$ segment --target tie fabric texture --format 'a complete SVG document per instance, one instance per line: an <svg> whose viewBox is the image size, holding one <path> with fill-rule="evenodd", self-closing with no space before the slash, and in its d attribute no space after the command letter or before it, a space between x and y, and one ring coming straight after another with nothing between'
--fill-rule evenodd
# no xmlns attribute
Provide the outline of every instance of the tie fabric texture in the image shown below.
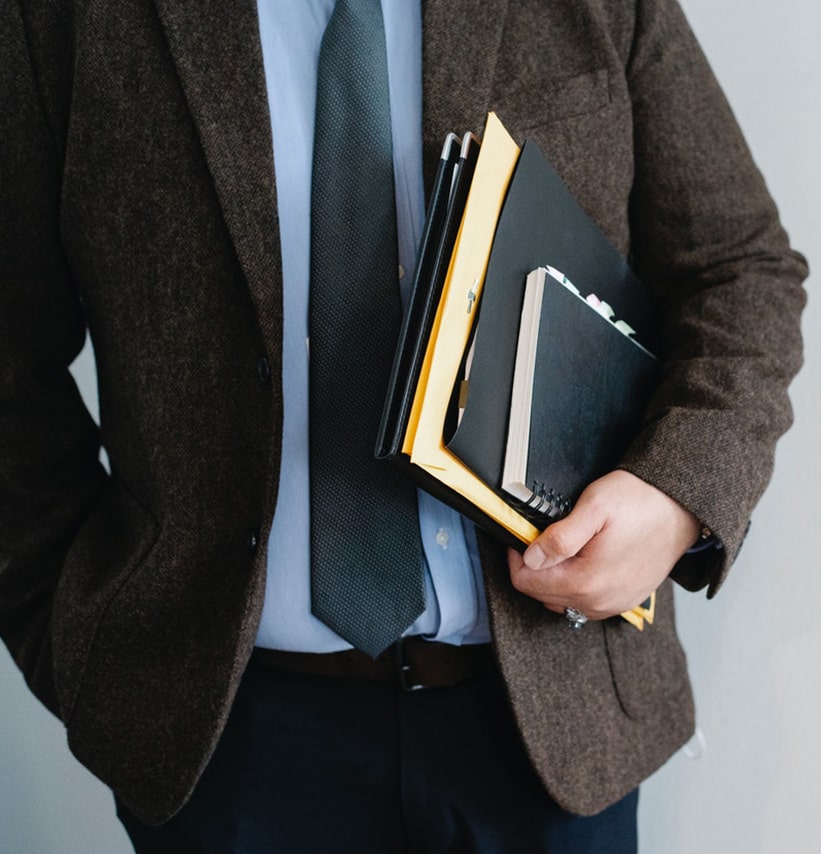
<svg viewBox="0 0 821 854"><path fill-rule="evenodd" d="M312 184L310 331L310 416L312 612L355 647L375 657L402 635L425 608L425 592L414 486L374 458L374 445L401 320L389 95L384 30L380 0L338 0L320 46Z"/></svg>

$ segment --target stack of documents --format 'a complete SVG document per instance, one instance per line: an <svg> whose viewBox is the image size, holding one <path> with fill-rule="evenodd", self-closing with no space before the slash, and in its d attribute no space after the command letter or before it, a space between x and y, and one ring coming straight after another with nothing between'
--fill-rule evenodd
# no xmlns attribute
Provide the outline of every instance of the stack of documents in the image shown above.
<svg viewBox="0 0 821 854"><path fill-rule="evenodd" d="M452 134L446 140L428 211L412 294L400 336L375 454L402 467L426 489L511 546L523 548L548 524L567 514L585 486L614 467L639 428L644 407L656 381L657 362L653 355L653 307L650 295L621 256L582 209L532 141L520 149L491 112L480 144L471 134L461 142ZM633 614L636 625L652 618L652 603Z"/></svg>

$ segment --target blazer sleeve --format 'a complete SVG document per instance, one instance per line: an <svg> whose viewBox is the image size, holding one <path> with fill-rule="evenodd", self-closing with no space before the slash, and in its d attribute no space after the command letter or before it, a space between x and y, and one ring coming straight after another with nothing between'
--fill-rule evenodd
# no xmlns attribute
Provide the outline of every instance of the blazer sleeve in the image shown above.
<svg viewBox="0 0 821 854"><path fill-rule="evenodd" d="M83 404L68 368L82 347L86 332L80 300L74 290L60 243L59 212L61 173L58 135L29 47L32 41L16 2L0 4L0 198L0 633L36 695L53 711L58 712L52 677L50 622L53 598L66 552L95 502L106 476L100 464L98 430Z"/></svg>
<svg viewBox="0 0 821 854"><path fill-rule="evenodd" d="M771 475L776 439L790 426L792 415L786 387L801 365L800 315L806 300L802 282L808 272L804 259L790 248L775 207L725 99L676 0L639 0L628 73L634 119L635 181L631 197L632 260L641 277L656 290L662 303L661 347L664 366L663 380L649 407L644 426L621 465L676 499L714 532L722 547L683 557L672 576L690 590L708 586L708 596L714 595L741 547L751 513Z"/></svg>

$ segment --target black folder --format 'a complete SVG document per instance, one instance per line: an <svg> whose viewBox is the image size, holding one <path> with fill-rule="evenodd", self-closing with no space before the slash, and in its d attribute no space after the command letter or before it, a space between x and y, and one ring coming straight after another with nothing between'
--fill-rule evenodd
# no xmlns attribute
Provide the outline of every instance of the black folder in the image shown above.
<svg viewBox="0 0 821 854"><path fill-rule="evenodd" d="M653 352L656 343L655 308L649 292L591 218L586 214L542 154L537 144L529 140L523 147L497 227L480 308L466 402L457 431L446 446L489 485L500 488L519 324L526 280L531 270L549 265L561 271L586 294L593 293L614 307L617 317L625 319L636 332L636 339ZM619 457L615 453L609 461L612 466ZM597 441L597 437L587 437L586 441Z"/></svg>

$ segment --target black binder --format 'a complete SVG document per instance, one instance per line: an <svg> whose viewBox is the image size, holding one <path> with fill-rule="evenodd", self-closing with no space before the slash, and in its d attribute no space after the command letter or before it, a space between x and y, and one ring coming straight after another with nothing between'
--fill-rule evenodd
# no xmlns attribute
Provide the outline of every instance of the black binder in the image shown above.
<svg viewBox="0 0 821 854"><path fill-rule="evenodd" d="M421 240L413 286L401 329L376 444L376 458L393 460L400 452L415 390L437 306L442 290L478 156L479 140L468 132L462 141L452 132L446 139L436 175Z"/></svg>

